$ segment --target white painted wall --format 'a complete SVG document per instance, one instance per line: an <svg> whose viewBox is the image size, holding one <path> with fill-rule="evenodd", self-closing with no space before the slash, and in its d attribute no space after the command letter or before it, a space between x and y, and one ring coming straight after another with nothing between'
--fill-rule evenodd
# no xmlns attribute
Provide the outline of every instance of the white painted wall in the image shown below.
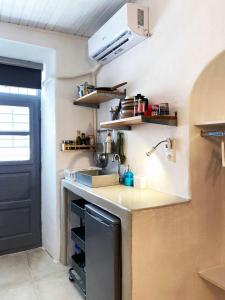
<svg viewBox="0 0 225 300"><path fill-rule="evenodd" d="M66 80L50 79L57 77L69 77L88 72L94 66L88 61L87 50L87 40L82 38L71 35L61 34L40 30L35 30L28 27L18 26L10 24L0 23L0 55L10 57L44 63L46 80L42 90L42 235L43 245L53 257L57 260L59 259L59 233L60 221L59 217L60 185L60 177L64 168L83 167L90 165L92 160L91 154L87 152L69 153L61 153L59 145L61 140L66 139L74 139L78 128L84 131L92 132L93 128L93 111L86 108L75 107L72 100L76 97L76 85L91 78L85 77L74 80Z"/></svg>
<svg viewBox="0 0 225 300"><path fill-rule="evenodd" d="M189 154L188 150L189 142L188 117L189 103L189 95L196 79L204 67L219 53L225 49L225 39L221 38L225 35L225 21L224 17L225 7L225 2L221 0L216 1L210 0L190 0L186 1L174 0L145 0L140 2L150 7L150 26L153 36L102 68L98 76L98 85L113 85L128 80L127 92L128 96L132 96L140 92L150 98L153 103L169 102L173 111L178 110L179 128L165 127L158 125L143 125L135 128L130 132L125 133L127 161L131 166L135 174L145 174L148 178L149 186L158 190L186 197L191 197L189 182ZM145 156L146 151L165 137L176 138L176 164L167 160L161 148L150 158ZM98 117L99 121L106 121L109 117L108 111L111 104L105 103L101 107Z"/></svg>

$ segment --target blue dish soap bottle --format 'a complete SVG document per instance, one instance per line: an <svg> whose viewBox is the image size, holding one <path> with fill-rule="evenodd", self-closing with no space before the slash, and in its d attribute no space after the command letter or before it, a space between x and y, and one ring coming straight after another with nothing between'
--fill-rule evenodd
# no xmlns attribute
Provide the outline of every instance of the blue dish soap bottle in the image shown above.
<svg viewBox="0 0 225 300"><path fill-rule="evenodd" d="M124 182L125 186L133 186L134 184L134 175L130 169L130 167L128 164L128 168L125 174L124 175Z"/></svg>

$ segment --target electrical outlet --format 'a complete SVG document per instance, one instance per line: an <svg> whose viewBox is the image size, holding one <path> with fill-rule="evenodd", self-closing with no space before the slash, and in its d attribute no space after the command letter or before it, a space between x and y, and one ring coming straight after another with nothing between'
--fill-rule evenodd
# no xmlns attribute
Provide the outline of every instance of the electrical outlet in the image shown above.
<svg viewBox="0 0 225 300"><path fill-rule="evenodd" d="M176 155L174 145L174 140L168 138L167 141L167 143L165 145L165 151L167 159L173 162L177 161L176 160Z"/></svg>
<svg viewBox="0 0 225 300"><path fill-rule="evenodd" d="M169 150L171 151L166 150L166 153L167 159L173 162L177 161L176 160L176 158L175 151L173 150Z"/></svg>

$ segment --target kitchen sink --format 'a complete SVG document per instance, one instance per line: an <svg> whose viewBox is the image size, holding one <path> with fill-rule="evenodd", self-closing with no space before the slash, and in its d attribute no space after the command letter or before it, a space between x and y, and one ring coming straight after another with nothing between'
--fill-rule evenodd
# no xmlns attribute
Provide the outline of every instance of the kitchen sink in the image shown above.
<svg viewBox="0 0 225 300"><path fill-rule="evenodd" d="M111 186L119 184L119 175L116 173L108 173L102 170L87 170L85 171L78 171L76 174L76 181L80 183L90 187L98 187Z"/></svg>

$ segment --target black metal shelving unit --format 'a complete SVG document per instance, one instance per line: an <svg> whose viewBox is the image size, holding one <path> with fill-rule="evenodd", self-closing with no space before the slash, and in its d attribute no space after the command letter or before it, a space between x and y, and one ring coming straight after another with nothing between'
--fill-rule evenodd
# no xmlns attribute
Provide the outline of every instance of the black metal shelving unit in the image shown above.
<svg viewBox="0 0 225 300"><path fill-rule="evenodd" d="M71 238L74 243L75 243L77 251L73 254L71 258L72 262L72 268L70 268L69 273L69 279L73 282L80 292L84 299L86 298L86 282L85 259L85 205L89 203L86 200L82 199L79 199L71 201L71 211L75 214L80 218L80 226L71 229Z"/></svg>
<svg viewBox="0 0 225 300"><path fill-rule="evenodd" d="M121 222L119 218L97 206L89 203L85 200L80 198L71 202L71 211L77 215L80 219L80 226L71 229L71 238L75 245L75 249L71 258L72 262L72 267L69 271L69 278L74 284L80 292L84 299L93 300L105 299L110 300L121 300L121 293L122 261L121 254Z"/></svg>

